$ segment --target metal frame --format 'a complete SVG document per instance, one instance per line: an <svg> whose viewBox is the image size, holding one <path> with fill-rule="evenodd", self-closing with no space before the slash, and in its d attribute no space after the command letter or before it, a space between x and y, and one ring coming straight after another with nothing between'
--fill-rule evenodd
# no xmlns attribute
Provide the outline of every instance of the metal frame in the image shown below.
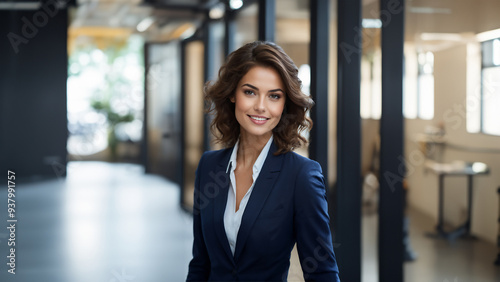
<svg viewBox="0 0 500 282"><path fill-rule="evenodd" d="M338 0L338 86L337 117L337 184L335 194L335 211L334 215L335 241L342 246L335 251L339 261L340 272L343 280L350 281L361 281L361 156L360 152L361 144L360 92L361 64L361 52L362 48L360 40L361 36L361 21L362 17L361 10L362 5L361 0Z"/></svg>
<svg viewBox="0 0 500 282"><path fill-rule="evenodd" d="M212 79L213 75L214 64L215 64L213 55L216 48L212 30L212 20L207 20L203 25L203 35L202 35L204 46L204 81L205 83ZM204 115L204 130L203 151L210 151L210 118L206 112Z"/></svg>
<svg viewBox="0 0 500 282"><path fill-rule="evenodd" d="M309 60L311 71L311 81L310 90L311 96L315 102L315 106L311 110L311 117L314 122L314 125L310 133L309 157L319 162L322 168L326 183L328 184L328 124L328 103L329 51L329 15L330 9L329 0L311 0L310 5L310 11L311 27L310 32L311 36L310 45L310 56Z"/></svg>
<svg viewBox="0 0 500 282"><path fill-rule="evenodd" d="M269 41L274 42L275 38L275 33L276 11L276 0L259 0L258 23L259 21L258 28L258 40L265 41Z"/></svg>
<svg viewBox="0 0 500 282"><path fill-rule="evenodd" d="M227 11L224 20L225 29L224 44L224 56L227 57L231 52L235 50L235 44L234 39L236 32L236 25L235 20L236 12L238 11L234 11L230 10L231 11Z"/></svg>
<svg viewBox="0 0 500 282"><path fill-rule="evenodd" d="M180 88L181 92L180 104L181 110L181 162L179 165L181 166L180 171L181 176L180 181L180 202L181 208L186 208L185 203L185 178L185 172L186 144L185 146L186 140L186 116L185 118L186 112L185 113L186 99L185 97L186 93L186 89L185 85L186 79L186 61L185 57L186 53L186 46L189 41L185 40L181 42L180 51L181 61L180 65L181 79L181 84Z"/></svg>
<svg viewBox="0 0 500 282"><path fill-rule="evenodd" d="M379 179L380 185L378 250L379 248L379 281L404 281L403 268L404 256L403 233L403 180L405 176L405 164L399 160L404 156L403 144L404 138L403 97L404 51L404 37L405 15L404 10L405 0L381 0L381 18L386 21L383 25L381 34L382 56L382 113L380 123L380 136L381 140L380 159L380 174ZM386 14L390 13L390 21Z"/></svg>
<svg viewBox="0 0 500 282"><path fill-rule="evenodd" d="M180 11L185 11L187 10L195 12L200 12L202 13L208 11L216 2L208 0L204 0L198 1L199 3L192 4L188 4L170 3L168 1L154 0L143 0L141 5L147 6L151 6L155 9L173 10ZM72 0L75 1L77 0Z"/></svg>

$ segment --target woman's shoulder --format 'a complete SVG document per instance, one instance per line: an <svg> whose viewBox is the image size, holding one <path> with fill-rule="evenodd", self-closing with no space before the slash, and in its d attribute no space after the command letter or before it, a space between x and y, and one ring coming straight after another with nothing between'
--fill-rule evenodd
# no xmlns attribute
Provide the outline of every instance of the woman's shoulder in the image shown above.
<svg viewBox="0 0 500 282"><path fill-rule="evenodd" d="M200 159L200 163L205 163L205 162L214 164L213 163L223 159L228 156L231 152L232 148L225 148L223 149L207 151L204 152Z"/></svg>
<svg viewBox="0 0 500 282"><path fill-rule="evenodd" d="M297 169L299 171L306 169L304 170L319 170L321 173L322 171L320 164L316 161L303 156L293 151L292 151L285 153L285 164L291 165Z"/></svg>

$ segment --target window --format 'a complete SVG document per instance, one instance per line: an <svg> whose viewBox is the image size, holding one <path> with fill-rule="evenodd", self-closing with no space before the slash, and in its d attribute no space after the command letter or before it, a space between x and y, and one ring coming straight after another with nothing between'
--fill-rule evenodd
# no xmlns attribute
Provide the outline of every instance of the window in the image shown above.
<svg viewBox="0 0 500 282"><path fill-rule="evenodd" d="M500 75L500 38L483 42L481 47L482 55L481 87L481 104L480 127L480 131L487 134L496 135L500 136Z"/></svg>
<svg viewBox="0 0 500 282"><path fill-rule="evenodd" d="M362 57L361 66L361 81L360 114L362 119L373 119L377 120L381 118L382 102L381 73L381 49L376 49L375 51L368 53Z"/></svg>
<svg viewBox="0 0 500 282"><path fill-rule="evenodd" d="M434 115L434 56L432 52L422 52L417 55L418 70L416 75L417 77L416 91L411 91L407 88L404 95L404 114L405 118L418 118L428 120L433 119ZM404 83L409 84L408 79Z"/></svg>

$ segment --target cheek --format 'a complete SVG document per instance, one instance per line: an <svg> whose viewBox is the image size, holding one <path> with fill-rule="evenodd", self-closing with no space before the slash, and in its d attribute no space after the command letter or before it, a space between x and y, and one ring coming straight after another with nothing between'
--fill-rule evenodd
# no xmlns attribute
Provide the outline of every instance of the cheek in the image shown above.
<svg viewBox="0 0 500 282"><path fill-rule="evenodd" d="M275 117L281 118L282 114L284 110L284 103L281 104L273 105L272 109L271 107L272 115Z"/></svg>
<svg viewBox="0 0 500 282"><path fill-rule="evenodd" d="M237 99L236 98L235 106L237 111L244 113L246 112L252 107L251 102L249 99L242 95L239 95Z"/></svg>
<svg viewBox="0 0 500 282"><path fill-rule="evenodd" d="M239 100L235 103L235 110L237 115L240 114L245 111L244 106Z"/></svg>

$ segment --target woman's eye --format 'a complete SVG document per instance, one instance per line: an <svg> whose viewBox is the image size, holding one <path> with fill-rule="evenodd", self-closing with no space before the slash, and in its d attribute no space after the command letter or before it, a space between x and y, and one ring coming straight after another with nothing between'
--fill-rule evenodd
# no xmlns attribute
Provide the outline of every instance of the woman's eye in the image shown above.
<svg viewBox="0 0 500 282"><path fill-rule="evenodd" d="M251 90L244 90L244 94L248 95L252 95L255 93Z"/></svg>
<svg viewBox="0 0 500 282"><path fill-rule="evenodd" d="M281 96L277 94L272 94L270 95L271 99L277 100L281 98Z"/></svg>

